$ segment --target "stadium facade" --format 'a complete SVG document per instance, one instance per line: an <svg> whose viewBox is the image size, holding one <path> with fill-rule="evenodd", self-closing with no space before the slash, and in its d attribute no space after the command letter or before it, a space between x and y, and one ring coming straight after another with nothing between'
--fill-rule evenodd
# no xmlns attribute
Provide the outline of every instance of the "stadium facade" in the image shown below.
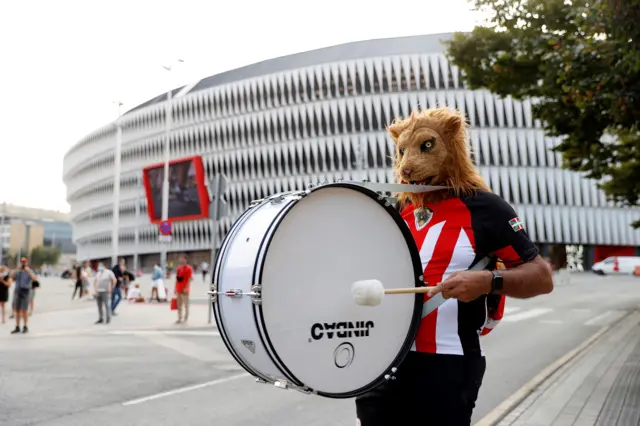
<svg viewBox="0 0 640 426"><path fill-rule="evenodd" d="M173 124L170 139L171 158L202 155L208 177L223 171L230 179L230 215L216 225L219 236L223 236L234 220L252 201L276 192L300 189L309 184L338 179L364 179L391 183L392 142L383 129L395 116L408 114L414 108L446 105L461 109L468 115L474 160L490 186L516 208L534 241L540 244L543 253L569 253L571 267L589 266L595 257L638 253L640 233L628 225L639 217L639 209L621 208L608 201L593 181L561 168L561 156L549 150L557 141L544 136L540 123L532 118L530 101L519 102L509 98L502 99L484 90L466 90L457 68L447 61L441 41L451 38L451 33L355 42L277 58L208 77L172 91L171 107ZM157 226L149 224L142 182L142 168L163 160L167 98L166 92L126 112L117 122L109 123L83 138L65 154L63 174L79 259L107 259L111 258L117 123L121 126L119 213L119 253L146 267L158 260L163 243L159 243ZM211 247L210 225L206 220L176 223L168 253L187 252L199 253L203 260Z"/></svg>

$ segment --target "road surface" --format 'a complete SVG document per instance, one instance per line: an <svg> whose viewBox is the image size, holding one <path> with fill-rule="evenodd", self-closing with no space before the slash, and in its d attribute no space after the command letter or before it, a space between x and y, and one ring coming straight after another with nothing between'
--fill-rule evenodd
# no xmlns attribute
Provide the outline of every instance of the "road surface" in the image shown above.
<svg viewBox="0 0 640 426"><path fill-rule="evenodd" d="M333 400L314 397L255 383L232 360L214 331L205 326L205 306L201 304L192 326L172 326L173 314L164 306L123 305L120 315L109 325L93 325L95 315L93 303L75 302L74 309L46 309L34 315L30 335L10 335L11 324L0 326L0 425L92 425L205 425L238 426L261 425L295 426L320 425L351 426L355 424L353 400ZM640 305L640 279L630 277L618 278L581 274L573 276L570 284L558 286L551 295L528 300L508 299L505 318L495 331L483 339L488 361L488 369L474 415L477 421L550 364L603 327ZM37 298L42 305L47 305L45 290L54 293L49 284ZM69 296L72 289L65 283L58 283ZM58 304L70 303L60 296L59 300L52 296Z"/></svg>

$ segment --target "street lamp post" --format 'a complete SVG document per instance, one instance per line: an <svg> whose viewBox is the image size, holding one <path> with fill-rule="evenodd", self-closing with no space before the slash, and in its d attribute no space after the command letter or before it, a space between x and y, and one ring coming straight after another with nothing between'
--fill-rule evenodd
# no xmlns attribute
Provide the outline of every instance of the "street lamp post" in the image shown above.
<svg viewBox="0 0 640 426"><path fill-rule="evenodd" d="M139 222L140 214L140 198L136 196L135 205L135 220L134 243L134 254L133 261L135 274L139 269L139 230L140 226Z"/></svg>
<svg viewBox="0 0 640 426"><path fill-rule="evenodd" d="M172 90L171 87L167 93L167 100L165 110L165 135L164 158L164 168L162 194L162 216L161 218L163 222L168 220L169 200L169 173L170 151L170 145L172 126ZM163 244L161 252L161 266L166 272L167 268L167 246ZM170 65L163 65L164 69L171 73L174 64ZM183 63L183 59L178 59L177 63Z"/></svg>
<svg viewBox="0 0 640 426"><path fill-rule="evenodd" d="M114 101L117 105L118 116L115 122L116 126L116 137L115 150L113 194L113 214L112 237L112 266L117 264L119 251L119 216L120 194L121 157L122 139L122 130L120 121L121 113L121 106L124 104L120 101Z"/></svg>

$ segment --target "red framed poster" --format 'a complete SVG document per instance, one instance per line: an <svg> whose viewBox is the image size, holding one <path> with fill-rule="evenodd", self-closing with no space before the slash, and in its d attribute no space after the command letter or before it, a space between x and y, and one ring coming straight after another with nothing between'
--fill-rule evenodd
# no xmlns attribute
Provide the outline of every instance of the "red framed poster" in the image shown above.
<svg viewBox="0 0 640 426"><path fill-rule="evenodd" d="M168 221L173 222L209 218L209 197L205 181L205 174L201 155L172 160L169 163L169 202ZM151 223L158 224L162 222L162 192L164 177L164 162L148 166L143 169L143 181L147 199L148 213Z"/></svg>

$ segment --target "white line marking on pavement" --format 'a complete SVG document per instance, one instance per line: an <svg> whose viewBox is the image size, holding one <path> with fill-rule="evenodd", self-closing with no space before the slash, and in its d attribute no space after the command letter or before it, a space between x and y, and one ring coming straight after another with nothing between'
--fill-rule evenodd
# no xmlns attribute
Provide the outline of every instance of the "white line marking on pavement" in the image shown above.
<svg viewBox="0 0 640 426"><path fill-rule="evenodd" d="M590 320L585 322L584 325L589 326L593 325L597 325L605 319L612 315L612 311L608 311L604 313L595 317Z"/></svg>
<svg viewBox="0 0 640 426"><path fill-rule="evenodd" d="M540 320L539 323L546 324L562 324L565 323L561 320Z"/></svg>
<svg viewBox="0 0 640 426"><path fill-rule="evenodd" d="M590 313L591 311L590 309L578 308L570 310L575 313Z"/></svg>
<svg viewBox="0 0 640 426"><path fill-rule="evenodd" d="M515 312L520 310L522 308L518 307L511 307L509 306L504 308L504 314L507 314Z"/></svg>
<svg viewBox="0 0 640 426"><path fill-rule="evenodd" d="M239 379L245 377L249 377L249 373L244 373L236 375L227 377L199 384L180 388L172 390L125 402L122 403L123 406L127 406L134 405L165 397L170 396L203 388L220 384Z"/></svg>
<svg viewBox="0 0 640 426"><path fill-rule="evenodd" d="M626 313L623 311L608 311L584 323L585 326L601 326L615 321Z"/></svg>
<svg viewBox="0 0 640 426"><path fill-rule="evenodd" d="M532 318L546 314L552 311L552 309L546 308L536 308L516 314L503 317L501 321L510 322L515 322Z"/></svg>
<svg viewBox="0 0 640 426"><path fill-rule="evenodd" d="M128 335L147 336L170 335L178 336L182 335L187 336L199 336L218 337L220 336L219 332L211 331L205 331L187 330L183 331L175 330L167 330L163 331L157 330L121 330L117 331L112 331L108 334L115 335Z"/></svg>

